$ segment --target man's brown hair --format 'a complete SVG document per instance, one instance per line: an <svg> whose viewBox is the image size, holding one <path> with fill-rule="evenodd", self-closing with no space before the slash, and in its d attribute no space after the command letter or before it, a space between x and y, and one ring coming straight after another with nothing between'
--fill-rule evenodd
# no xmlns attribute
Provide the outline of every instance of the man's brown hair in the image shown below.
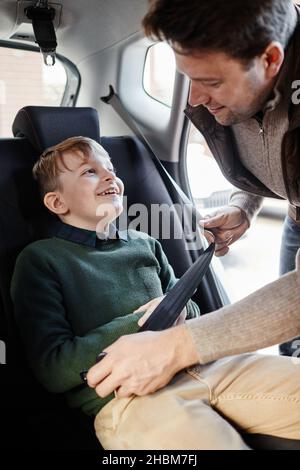
<svg viewBox="0 0 300 470"><path fill-rule="evenodd" d="M292 0L154 0L150 0L150 9L144 19L143 24L146 34L160 40L167 40L177 52L185 54L199 50L207 50L223 52L237 59L248 62L262 54L268 45L273 41L279 41L285 48L293 31L293 26L290 20L293 13L294 5Z"/></svg>
<svg viewBox="0 0 300 470"><path fill-rule="evenodd" d="M60 189L60 184L59 177L62 171L60 163L67 169L68 169L63 157L65 152L73 150L73 151L80 150L82 153L82 157L83 161L87 161L89 157L90 153L97 152L105 155L109 158L108 154L102 146L91 138L78 136L67 139L58 144L48 148L43 152L39 159L35 164L32 171L34 179L38 182L42 196L49 192Z"/></svg>

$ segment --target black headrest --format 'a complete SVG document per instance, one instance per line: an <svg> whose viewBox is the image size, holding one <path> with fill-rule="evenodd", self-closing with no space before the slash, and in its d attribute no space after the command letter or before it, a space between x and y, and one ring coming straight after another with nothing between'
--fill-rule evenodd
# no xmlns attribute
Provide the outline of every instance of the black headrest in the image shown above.
<svg viewBox="0 0 300 470"><path fill-rule="evenodd" d="M70 137L79 136L89 137L100 142L100 135L98 115L97 111L93 108L52 107L26 106L19 111L15 118L12 128L15 137L26 137L37 151L40 154L47 148L56 144Z"/></svg>

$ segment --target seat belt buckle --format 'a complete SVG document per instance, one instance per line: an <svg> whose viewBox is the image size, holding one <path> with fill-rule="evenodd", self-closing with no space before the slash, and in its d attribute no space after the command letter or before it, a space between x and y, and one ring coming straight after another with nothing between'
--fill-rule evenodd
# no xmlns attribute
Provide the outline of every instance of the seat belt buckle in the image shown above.
<svg viewBox="0 0 300 470"><path fill-rule="evenodd" d="M296 224L300 224L300 207L295 206L291 204L289 204L288 210L288 214L291 218Z"/></svg>
<svg viewBox="0 0 300 470"><path fill-rule="evenodd" d="M88 369L83 369L79 374L81 379L83 383L83 384L87 384L87 377ZM106 352L101 352L101 353L97 355L95 363L97 363L101 361L107 354Z"/></svg>

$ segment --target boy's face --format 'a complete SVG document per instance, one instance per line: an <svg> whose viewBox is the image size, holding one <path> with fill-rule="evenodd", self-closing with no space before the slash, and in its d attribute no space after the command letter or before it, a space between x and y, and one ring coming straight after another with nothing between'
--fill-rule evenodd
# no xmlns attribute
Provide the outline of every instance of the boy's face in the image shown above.
<svg viewBox="0 0 300 470"><path fill-rule="evenodd" d="M62 203L62 212L56 212L64 222L75 226L92 230L96 229L98 224L102 222L102 228L119 216L123 209L122 202L124 187L122 182L116 175L112 164L108 156L104 153L97 152L90 153L87 161L83 161L83 153L79 150L65 151L63 155L63 160L67 168L61 163L59 164L61 169L60 180L61 189L56 192Z"/></svg>

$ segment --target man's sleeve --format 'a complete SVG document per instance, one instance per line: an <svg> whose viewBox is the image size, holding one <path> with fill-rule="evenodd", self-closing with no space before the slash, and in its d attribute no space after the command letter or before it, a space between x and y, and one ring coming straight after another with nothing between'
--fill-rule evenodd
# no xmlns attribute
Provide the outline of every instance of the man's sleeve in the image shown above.
<svg viewBox="0 0 300 470"><path fill-rule="evenodd" d="M235 189L231 194L229 202L229 206L237 207L244 211L247 217L249 224L250 225L253 218L257 215L261 208L263 203L264 198L241 190Z"/></svg>
<svg viewBox="0 0 300 470"><path fill-rule="evenodd" d="M137 322L142 314L132 314L121 316L106 324L93 329L83 336L77 336L73 334L64 305L61 287L56 275L51 267L37 256L30 253L23 253L18 259L12 282L11 294L13 300L16 319L25 348L29 362L37 378L50 392L57 393L65 392L81 384L80 373L83 369L87 369L95 364L96 357L102 350L123 335L137 332L138 328Z"/></svg>
<svg viewBox="0 0 300 470"><path fill-rule="evenodd" d="M168 292L174 285L177 281L173 269L169 263L160 243L157 240L155 243L155 254L157 258L161 268L160 272L160 276L163 292L164 293ZM198 305L194 302L190 300L186 305L187 309L187 319L195 318L200 315L200 311Z"/></svg>
<svg viewBox="0 0 300 470"><path fill-rule="evenodd" d="M197 349L200 363L205 364L227 356L251 352L290 340L300 335L300 317L299 313L300 295L300 249L298 253L296 270L267 285L236 303L224 307L217 311L193 320L186 322L185 326L188 330Z"/></svg>

